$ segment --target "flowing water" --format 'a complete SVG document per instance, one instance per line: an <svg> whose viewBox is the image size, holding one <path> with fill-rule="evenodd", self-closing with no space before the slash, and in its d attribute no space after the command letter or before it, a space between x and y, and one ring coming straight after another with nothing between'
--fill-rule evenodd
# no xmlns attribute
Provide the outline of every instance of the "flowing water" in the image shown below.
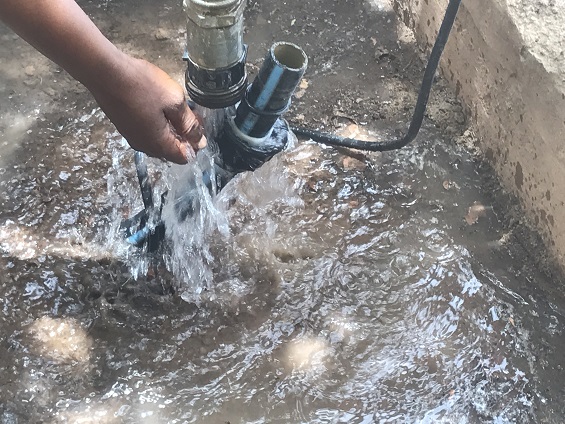
<svg viewBox="0 0 565 424"><path fill-rule="evenodd" d="M507 254L503 229L481 189L482 181L470 156L457 146L444 144L432 130L425 130L419 142L400 152L354 156L308 142L295 143L259 170L237 176L218 196L211 196L199 179L202 169L211 168L211 156L201 153L197 166L177 167L149 160L157 200L164 191L169 192L163 214L167 227L167 249L158 256L127 247L117 230L119 222L142 208L131 152L117 135L107 135L114 154L107 176L107 192L81 199L81 211L109 211L99 226L78 225L73 203L62 208L53 233L42 239L29 231L35 218L16 209L0 226L2 278L0 302L1 314L0 423L7 423L440 423L494 423L564 422L565 414L560 398L563 359L561 339L565 322L562 296L547 297L543 276L521 274L521 261ZM175 206L188 187L198 194L199 206L193 217L180 221ZM32 200L33 186L18 193ZM98 120L96 112L84 119Z"/></svg>

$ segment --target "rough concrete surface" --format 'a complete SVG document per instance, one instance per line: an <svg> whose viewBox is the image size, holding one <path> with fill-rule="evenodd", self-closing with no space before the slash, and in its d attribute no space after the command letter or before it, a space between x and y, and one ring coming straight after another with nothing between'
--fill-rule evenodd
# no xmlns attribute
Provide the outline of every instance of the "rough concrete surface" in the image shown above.
<svg viewBox="0 0 565 424"><path fill-rule="evenodd" d="M457 94L466 106L478 137L478 147L501 178L506 189L520 198L529 222L539 231L560 265L565 267L565 221L559 219L565 200L565 66L565 34L562 29L565 21L565 3L561 0L480 0L463 2L452 36L446 48L442 64L444 74L456 89ZM428 46L434 41L447 4L447 0L434 1L422 0L395 0L395 8L407 25L414 29L419 42Z"/></svg>

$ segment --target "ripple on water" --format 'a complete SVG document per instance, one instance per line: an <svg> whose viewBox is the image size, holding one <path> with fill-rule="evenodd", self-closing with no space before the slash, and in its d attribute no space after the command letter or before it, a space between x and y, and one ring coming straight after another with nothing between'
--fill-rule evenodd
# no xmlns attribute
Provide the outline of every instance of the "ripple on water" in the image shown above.
<svg viewBox="0 0 565 424"><path fill-rule="evenodd" d="M495 271L484 269L456 230L462 221L446 218L458 200L441 185L454 159L464 157L463 152L421 144L394 155L368 155L363 166L353 166L343 153L309 143L298 143L254 173L237 176L218 196L211 196L198 178L203 169L211 169L211 158L203 153L193 166L177 167L149 160L157 197L169 191L163 215L168 225L168 249L155 268L152 256L127 248L116 231L120 220L142 208L131 154L117 137L111 140L115 152L104 199L112 206L106 246L131 269L126 274L119 264L89 263L87 259L64 262L51 256L58 252L52 245L42 258L43 246L14 221L0 227L0 243L14 269L27 257L36 257L41 273L30 268L21 274L22 292L4 286L3 315L12 320L22 314L28 330L13 334L8 342L22 357L9 359L12 369L22 374L21 382L11 375L6 390L25 400L35 415L53 417L54 422L152 423L285 422L423 422L535 422L535 408L544 407L534 381L538 368L528 348L530 335L512 321L526 301L504 284ZM199 200L194 217L180 221L177 207L188 187L192 187ZM61 229L77 224L73 207L60 214ZM24 413L17 405L9 403L1 418ZM159 286L173 280L178 294L170 296ZM556 316L550 331L557 332L563 325ZM466 176L451 176L463 188ZM60 321L62 315L71 315L73 320ZM7 243L17 235L17 243Z"/></svg>
<svg viewBox="0 0 565 424"><path fill-rule="evenodd" d="M196 219L174 223L172 233L174 250L165 262L184 285L189 300L210 290L219 309L202 313L202 325L191 323L189 334L179 338L183 341L159 352L156 361L172 368L175 378L154 375L153 386L161 389L177 408L170 416L182 416L190 422L210 422L237 417L247 422L263 422L264 417L277 417L282 422L388 422L420 420L424 422L474 422L474 417L509 422L531 417L532 394L526 372L513 362L512 353L496 346L516 343L517 333L501 321L512 315L512 305L504 304L504 317L491 311L497 300L492 285L484 285L473 271L472 255L450 235L450 225L439 220L438 206L412 187L419 173L444 172L435 164L430 171L424 155L412 149L392 160L376 157L369 167L341 168L342 155L312 144L302 144L281 155L253 174L240 175L215 199L208 196L204 187L198 187L202 201ZM195 167L175 175L168 185L178 199L185 181L194 180L200 171ZM169 209L168 222L175 222L174 209ZM402 160L404 176L395 169ZM206 156L198 166L209 166ZM184 344L195 343L194 351Z"/></svg>

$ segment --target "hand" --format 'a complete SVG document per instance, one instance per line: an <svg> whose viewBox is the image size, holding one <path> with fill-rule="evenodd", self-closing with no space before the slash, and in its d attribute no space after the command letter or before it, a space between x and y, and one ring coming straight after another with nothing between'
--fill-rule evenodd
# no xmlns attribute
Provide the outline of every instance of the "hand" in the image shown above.
<svg viewBox="0 0 565 424"><path fill-rule="evenodd" d="M146 61L133 58L124 54L116 65L117 71L88 87L105 113L128 142L132 148L154 157L165 159L180 164L184 164L194 157L196 151L206 146L206 139L203 134L203 127L191 110L188 108L182 87L173 80L162 70Z"/></svg>

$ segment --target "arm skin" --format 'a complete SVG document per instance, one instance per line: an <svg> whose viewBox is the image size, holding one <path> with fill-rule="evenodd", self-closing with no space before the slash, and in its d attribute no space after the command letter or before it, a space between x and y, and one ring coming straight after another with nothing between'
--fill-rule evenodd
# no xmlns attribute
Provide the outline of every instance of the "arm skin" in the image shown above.
<svg viewBox="0 0 565 424"><path fill-rule="evenodd" d="M83 84L93 95L104 112L132 147L147 154L182 164L194 156L196 150L203 148L206 144L201 125L186 104L183 89L162 70L146 61L134 58L119 51L98 29L74 0L0 0L0 19L38 50L63 68L72 76Z"/></svg>

